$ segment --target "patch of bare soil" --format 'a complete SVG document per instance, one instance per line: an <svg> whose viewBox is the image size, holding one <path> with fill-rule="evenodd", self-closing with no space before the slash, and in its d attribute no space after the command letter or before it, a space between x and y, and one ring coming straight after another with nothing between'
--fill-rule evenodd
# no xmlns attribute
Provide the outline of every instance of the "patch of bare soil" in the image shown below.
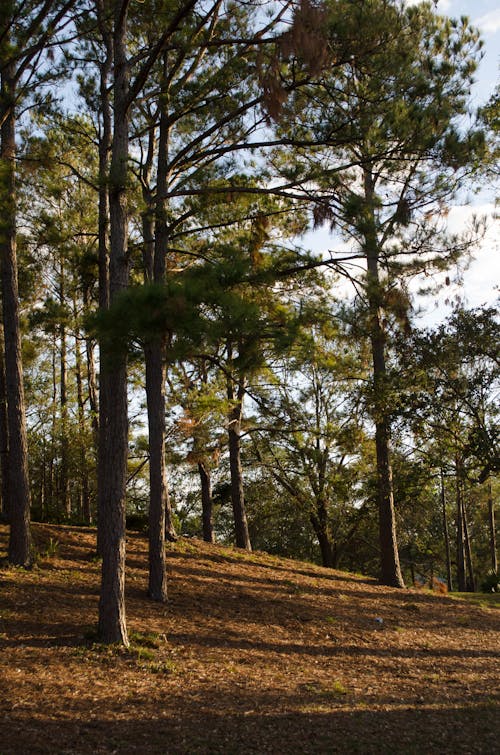
<svg viewBox="0 0 500 755"><path fill-rule="evenodd" d="M82 528L33 525L40 560L32 571L4 567L0 572L0 755L15 753L225 753L497 753L500 748L498 734L500 655L498 609L476 606L427 592L385 588L361 577L262 554L252 554L184 539L169 547L169 603L159 604L147 600L147 544L144 537L131 533L128 538L127 615L132 644L130 651L97 645L92 637L97 618L100 564L94 559L95 531ZM8 530L0 526L0 556L5 555Z"/></svg>

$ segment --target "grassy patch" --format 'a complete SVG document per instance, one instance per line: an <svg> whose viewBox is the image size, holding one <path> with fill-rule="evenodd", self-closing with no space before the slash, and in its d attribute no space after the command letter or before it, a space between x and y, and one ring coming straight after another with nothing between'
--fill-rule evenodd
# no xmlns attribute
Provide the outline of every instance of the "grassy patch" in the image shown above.
<svg viewBox="0 0 500 755"><path fill-rule="evenodd" d="M140 632L134 631L129 633L129 638L131 645L148 648L152 648L157 649L166 642L166 637L157 633L151 632L142 633Z"/></svg>
<svg viewBox="0 0 500 755"><path fill-rule="evenodd" d="M463 600L475 605L488 608L500 608L500 593L472 593L454 592L452 593L448 593L448 596L454 599Z"/></svg>
<svg viewBox="0 0 500 755"><path fill-rule="evenodd" d="M348 694L348 690L347 689L340 680L335 680L328 684L322 684L318 682L312 682L304 684L302 688L304 691L312 695L327 699L342 697Z"/></svg>

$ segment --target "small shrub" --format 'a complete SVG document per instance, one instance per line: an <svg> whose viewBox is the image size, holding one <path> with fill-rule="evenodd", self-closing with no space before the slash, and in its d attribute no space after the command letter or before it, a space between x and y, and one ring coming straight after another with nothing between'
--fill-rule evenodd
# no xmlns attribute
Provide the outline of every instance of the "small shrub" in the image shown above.
<svg viewBox="0 0 500 755"><path fill-rule="evenodd" d="M176 664L172 661L167 659L167 660L156 661L151 663L147 664L146 669L150 672L154 674L175 674L177 670Z"/></svg>
<svg viewBox="0 0 500 755"><path fill-rule="evenodd" d="M129 530L135 531L143 533L147 532L149 521L147 513L138 513L133 513L127 514L126 519L126 528Z"/></svg>
<svg viewBox="0 0 500 755"><path fill-rule="evenodd" d="M130 652L134 654L139 661L155 661L156 656L154 650L148 647L138 646L140 647L131 647Z"/></svg>
<svg viewBox="0 0 500 755"><path fill-rule="evenodd" d="M348 691L346 687L338 680L335 680L332 684L331 689L331 693L334 695L346 695Z"/></svg>
<svg viewBox="0 0 500 755"><path fill-rule="evenodd" d="M129 639L132 645L156 649L160 647L165 641L165 637L153 632L149 632L143 633L134 631L129 634Z"/></svg>
<svg viewBox="0 0 500 755"><path fill-rule="evenodd" d="M500 573L490 570L483 581L481 585L481 592L486 593L500 593Z"/></svg>

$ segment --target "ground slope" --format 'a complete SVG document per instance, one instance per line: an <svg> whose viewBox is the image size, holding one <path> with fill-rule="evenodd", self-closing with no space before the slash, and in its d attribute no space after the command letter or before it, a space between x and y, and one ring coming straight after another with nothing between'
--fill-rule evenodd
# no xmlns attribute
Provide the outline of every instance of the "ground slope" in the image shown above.
<svg viewBox="0 0 500 755"><path fill-rule="evenodd" d="M92 632L97 616L99 565L94 556L95 532L83 528L34 525L40 565L31 571L0 569L0 754L23 753L280 753L492 753L500 751L498 731L500 658L499 611L424 592L384 588L364 578L292 561L182 539L168 549L169 603L164 605L147 601L147 542L141 535L128 534L127 614L133 645L130 653L93 644ZM0 526L0 556L5 555L7 530Z"/></svg>

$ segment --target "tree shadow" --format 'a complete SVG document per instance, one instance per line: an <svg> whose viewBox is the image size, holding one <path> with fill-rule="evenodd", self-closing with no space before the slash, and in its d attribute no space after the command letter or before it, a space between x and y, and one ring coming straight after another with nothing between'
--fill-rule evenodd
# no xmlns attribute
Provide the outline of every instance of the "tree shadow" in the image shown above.
<svg viewBox="0 0 500 755"><path fill-rule="evenodd" d="M30 718L15 710L8 716L9 724L15 731L15 742L1 748L4 755L28 752L32 755L44 753L69 753L76 755L91 753L145 753L173 755L240 755L240 753L290 755L337 753L359 753L363 755L403 755L461 753L473 754L496 753L498 744L493 706L472 706L454 705L437 708L429 706L371 710L350 710L332 703L318 711L308 707L306 699L286 700L286 710L280 699L242 695L237 701L221 693L216 709L200 705L194 700L184 702L182 707L162 705L162 712L155 715L148 711L142 714L139 705L132 706L129 715L116 717L103 712L90 718L86 706L73 704L71 714L54 721L42 716Z"/></svg>

